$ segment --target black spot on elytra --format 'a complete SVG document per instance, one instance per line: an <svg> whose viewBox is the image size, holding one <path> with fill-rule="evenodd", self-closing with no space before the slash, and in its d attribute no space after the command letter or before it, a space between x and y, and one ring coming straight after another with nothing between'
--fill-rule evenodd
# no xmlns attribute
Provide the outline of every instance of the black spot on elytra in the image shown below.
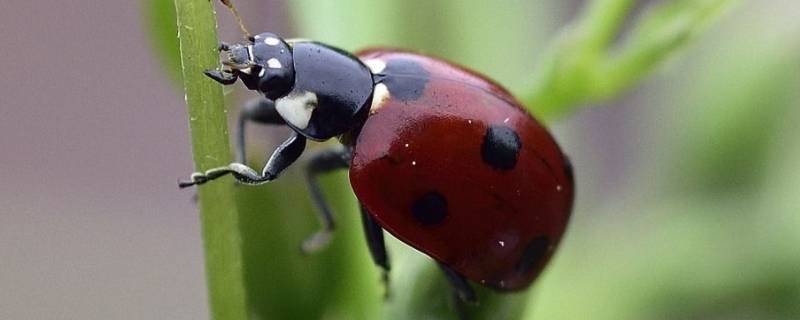
<svg viewBox="0 0 800 320"><path fill-rule="evenodd" d="M525 248L520 259L516 265L515 269L517 273L523 274L528 273L533 268L537 266L546 256L550 244L549 239L545 236L540 236L533 239Z"/></svg>
<svg viewBox="0 0 800 320"><path fill-rule="evenodd" d="M424 226L430 226L437 225L444 221L447 215L447 201L444 196L437 192L428 192L423 195L414 202L411 208L411 212L416 220Z"/></svg>
<svg viewBox="0 0 800 320"><path fill-rule="evenodd" d="M521 147L521 141L517 133L509 127L500 125L490 127L486 132L481 149L481 154L484 161L495 169L502 170L509 170L515 167Z"/></svg>
<svg viewBox="0 0 800 320"><path fill-rule="evenodd" d="M393 59L388 61L386 67L382 73L382 79L380 82L386 85L392 97L401 101L412 101L417 99L422 96L426 85L430 79L430 73L421 65L415 61L408 59Z"/></svg>

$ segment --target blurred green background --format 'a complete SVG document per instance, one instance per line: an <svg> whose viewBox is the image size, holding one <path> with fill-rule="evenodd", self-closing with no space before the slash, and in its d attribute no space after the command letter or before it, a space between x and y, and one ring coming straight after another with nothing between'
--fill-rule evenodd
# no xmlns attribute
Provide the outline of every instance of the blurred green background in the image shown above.
<svg viewBox="0 0 800 320"><path fill-rule="evenodd" d="M531 111L549 120L555 135L575 163L578 197L572 224L557 256L530 293L499 297L485 291L483 304L471 310L480 319L800 319L800 206L794 188L800 187L800 171L793 167L800 158L797 124L800 108L800 7L792 2L676 1L342 1L298 1L253 4L240 0L241 11L253 32L269 30L285 36L310 38L352 50L369 46L405 47L444 57L487 74L530 102ZM392 298L381 304L378 276L365 253L353 199L343 173L328 180L329 197L337 198L337 215L343 223L331 248L313 258L297 255L295 246L317 227L297 172L275 184L247 190L242 210L245 287L249 309L256 318L405 319L451 319L445 288L425 257L395 241L389 246L394 264ZM624 58L660 38L668 39L627 66ZM251 139L252 145L265 153L283 136L275 133L271 143ZM171 35L159 32L162 51L169 54ZM229 94L228 105L239 103L248 93ZM220 23L232 25L230 15L219 7ZM583 39L599 33L598 44Z"/></svg>
<svg viewBox="0 0 800 320"><path fill-rule="evenodd" d="M497 80L530 104L530 110L543 118L575 165L578 195L571 225L554 260L528 293L500 296L482 290L482 305L470 309L478 319L800 319L800 143L800 3L792 0L742 1L698 0L627 1L607 0L407 1L272 1L236 0L251 32L272 31L287 37L311 38L350 50L373 46L403 47L441 56L472 68ZM173 183L193 170L181 89L173 1L144 0L130 3L65 3L13 2L0 11L0 68L7 76L0 80L0 177L0 319L193 319L210 317L204 284L199 220L188 192L178 192ZM253 319L455 319L448 306L447 288L428 258L391 239L389 248L392 261L392 298L384 303L378 272L369 260L354 200L344 172L324 177L327 197L334 199L339 228L329 249L308 257L299 253L300 242L318 227L298 165L279 181L259 188L237 188L243 250L242 266L248 316ZM251 164L258 164L287 133L286 129L253 127L248 130ZM221 40L236 41L242 38L229 13L217 4ZM225 95L231 113L252 94L238 87ZM591 7L612 10L594 21L585 17Z"/></svg>

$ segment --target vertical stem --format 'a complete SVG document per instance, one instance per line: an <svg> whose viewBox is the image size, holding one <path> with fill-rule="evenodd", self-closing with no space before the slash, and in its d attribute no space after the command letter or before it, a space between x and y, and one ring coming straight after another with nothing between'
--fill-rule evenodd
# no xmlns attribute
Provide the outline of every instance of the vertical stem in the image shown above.
<svg viewBox="0 0 800 320"><path fill-rule="evenodd" d="M226 164L231 161L228 139L227 120L220 86L203 76L203 71L217 67L218 62L215 14L212 1L204 0L175 0L183 77L191 130L194 162L198 171ZM199 188L199 204L201 212L211 315L213 319L247 319L247 308L243 283L241 237L239 227L239 218L232 182L228 178L223 181L206 185Z"/></svg>

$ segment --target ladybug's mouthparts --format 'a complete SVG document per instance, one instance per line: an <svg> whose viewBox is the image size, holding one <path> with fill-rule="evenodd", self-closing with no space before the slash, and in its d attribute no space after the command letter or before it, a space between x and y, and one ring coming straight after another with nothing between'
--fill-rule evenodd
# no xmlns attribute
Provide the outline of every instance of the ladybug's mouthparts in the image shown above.
<svg viewBox="0 0 800 320"><path fill-rule="evenodd" d="M247 69L255 64L252 60L252 53L251 55L252 46L248 45L236 44L230 45L226 43L221 43L219 47L220 53L223 54L222 64L233 69Z"/></svg>

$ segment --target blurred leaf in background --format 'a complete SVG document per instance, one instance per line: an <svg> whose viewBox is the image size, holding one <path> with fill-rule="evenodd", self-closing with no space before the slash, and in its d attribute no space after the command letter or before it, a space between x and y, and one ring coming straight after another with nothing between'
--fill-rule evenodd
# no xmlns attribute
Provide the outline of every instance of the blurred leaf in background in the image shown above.
<svg viewBox="0 0 800 320"><path fill-rule="evenodd" d="M621 172L629 183L602 197L602 182L592 182L590 190L584 189L576 210L576 218L559 257L540 287L531 319L791 319L800 318L800 283L795 272L800 269L800 217L800 202L795 195L800 182L796 167L800 146L795 128L800 115L800 25L795 15L785 13L790 9L750 2L737 8L686 54L687 58L671 63L661 78L628 99L637 112L633 115L627 107L591 111L615 113L636 137L630 138L632 152L619 156L624 159L637 159ZM597 173L607 169L586 162L591 154L575 157L579 177L605 179ZM609 148L583 145L588 151ZM614 134L614 130L603 130L592 134ZM576 141L578 151L582 142Z"/></svg>

